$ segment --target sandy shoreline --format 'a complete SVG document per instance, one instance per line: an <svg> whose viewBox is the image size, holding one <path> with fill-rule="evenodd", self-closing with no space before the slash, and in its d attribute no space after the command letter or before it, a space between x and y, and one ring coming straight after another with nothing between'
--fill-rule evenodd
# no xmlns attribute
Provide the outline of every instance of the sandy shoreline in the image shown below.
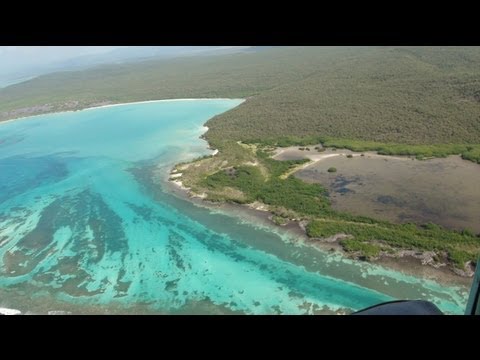
<svg viewBox="0 0 480 360"><path fill-rule="evenodd" d="M52 114L58 114L76 112L103 108L129 105L150 103L163 102L170 102L193 101L201 101L224 100L242 100L242 104L246 99L234 98L181 98L179 99L168 99L154 100L138 101L122 103L115 103L88 107L76 110L67 110L47 112L39 114L24 116L16 118L0 121L0 125L14 121L25 120L36 117L41 116Z"/></svg>
<svg viewBox="0 0 480 360"><path fill-rule="evenodd" d="M350 155L353 157L359 157L364 156L374 158L383 158L399 160L405 161L407 160L411 160L411 157L407 156L399 157L400 156L382 155L377 153L373 151L359 152L354 152L350 150L338 150L333 153L332 152L322 153L316 153L311 151L307 151L295 150L299 147L289 147L285 148L282 148L276 151L275 155L271 158L276 159L281 158L281 154L282 155L288 152L295 152L299 155L312 161L304 165L307 167L325 159L338 156L345 156Z"/></svg>
<svg viewBox="0 0 480 360"><path fill-rule="evenodd" d="M152 100L133 102L124 103L110 104L99 106L91 107L79 110L77 111L89 110L101 108L113 107L126 105L141 104L149 103L166 102L171 102L194 101L201 101L224 100L240 100L245 101L244 99L234 98L181 98L179 99L170 99Z"/></svg>

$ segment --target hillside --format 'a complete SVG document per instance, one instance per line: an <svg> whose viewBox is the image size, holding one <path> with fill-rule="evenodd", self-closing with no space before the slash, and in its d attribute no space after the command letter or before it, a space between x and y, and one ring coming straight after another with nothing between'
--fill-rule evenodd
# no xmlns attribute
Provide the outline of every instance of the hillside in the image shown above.
<svg viewBox="0 0 480 360"><path fill-rule="evenodd" d="M480 48L458 49L452 48L433 49L380 48L376 49L360 49L349 54L340 54L335 62L329 63L324 59L307 78L281 85L266 91L230 112L210 121L208 125L211 129L210 138L227 138L245 140L275 138L287 135L304 137L316 135L328 137L414 144L455 143L480 143L480 53Z"/></svg>
<svg viewBox="0 0 480 360"><path fill-rule="evenodd" d="M106 102L126 102L174 98L209 97L245 97L252 96L286 83L300 80L307 77L316 65L316 58L307 55L311 53L318 57L318 51L309 48L306 52L299 49L280 48L240 54L220 55L212 57L180 58L172 60L159 60L117 65L101 66L83 71L55 73L39 77L30 81L14 85L0 90L0 120L22 116L26 113L33 113L78 109ZM305 61L298 61L298 52L304 53Z"/></svg>
<svg viewBox="0 0 480 360"><path fill-rule="evenodd" d="M267 49L259 52L200 58L187 58L119 65L103 66L84 71L51 74L0 90L0 120L37 113L81 108L103 103L188 97L249 97L248 101L237 108L210 121L208 125L211 129L207 136L210 140L226 139L239 140L273 139L284 136L318 136L410 144L461 143L480 143L480 48L412 48L366 47L337 48L331 47L287 48Z"/></svg>

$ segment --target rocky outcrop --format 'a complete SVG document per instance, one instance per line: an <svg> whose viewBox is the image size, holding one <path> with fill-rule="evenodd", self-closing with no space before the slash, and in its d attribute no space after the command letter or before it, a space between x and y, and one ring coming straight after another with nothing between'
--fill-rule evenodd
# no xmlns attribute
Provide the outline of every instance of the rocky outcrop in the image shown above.
<svg viewBox="0 0 480 360"><path fill-rule="evenodd" d="M475 266L473 262L470 261L466 263L464 267L464 270L458 269L456 268L453 270L457 275L465 277L473 277L475 272Z"/></svg>

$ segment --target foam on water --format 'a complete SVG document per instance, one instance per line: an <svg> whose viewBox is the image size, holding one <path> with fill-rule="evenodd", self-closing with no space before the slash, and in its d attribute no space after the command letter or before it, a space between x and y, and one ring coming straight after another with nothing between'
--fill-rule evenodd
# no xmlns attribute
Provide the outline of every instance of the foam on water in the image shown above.
<svg viewBox="0 0 480 360"><path fill-rule="evenodd" d="M448 287L380 267L353 261L306 247L293 245L287 234L228 214L203 208L174 196L152 180L151 164L162 165L166 175L172 164L212 152L200 138L206 120L240 104L242 100L179 101L151 102L40 116L0 125L0 287L3 305L33 311L40 302L55 302L56 312L59 304L76 306L131 308L142 304L152 311L167 313L193 309L192 304L204 304L203 313L216 308L255 314L280 313L299 314L323 310L358 309L395 298L421 298L433 301L447 312L462 313L466 300L466 288Z"/></svg>

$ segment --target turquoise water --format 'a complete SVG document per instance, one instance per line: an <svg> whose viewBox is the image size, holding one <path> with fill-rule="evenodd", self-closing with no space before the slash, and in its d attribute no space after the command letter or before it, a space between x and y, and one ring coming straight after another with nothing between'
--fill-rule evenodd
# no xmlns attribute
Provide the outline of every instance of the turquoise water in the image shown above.
<svg viewBox="0 0 480 360"><path fill-rule="evenodd" d="M9 307L32 312L67 309L79 313L103 312L198 313L298 314L342 310L351 311L396 298L421 298L433 301L446 312L462 314L467 294L463 287L449 287L369 264L353 261L292 242L292 235L225 211L216 211L197 206L171 194L164 181L173 164L212 152L199 137L206 130L202 125L210 118L240 104L242 100L203 100L140 103L41 116L0 124L0 307Z"/></svg>

